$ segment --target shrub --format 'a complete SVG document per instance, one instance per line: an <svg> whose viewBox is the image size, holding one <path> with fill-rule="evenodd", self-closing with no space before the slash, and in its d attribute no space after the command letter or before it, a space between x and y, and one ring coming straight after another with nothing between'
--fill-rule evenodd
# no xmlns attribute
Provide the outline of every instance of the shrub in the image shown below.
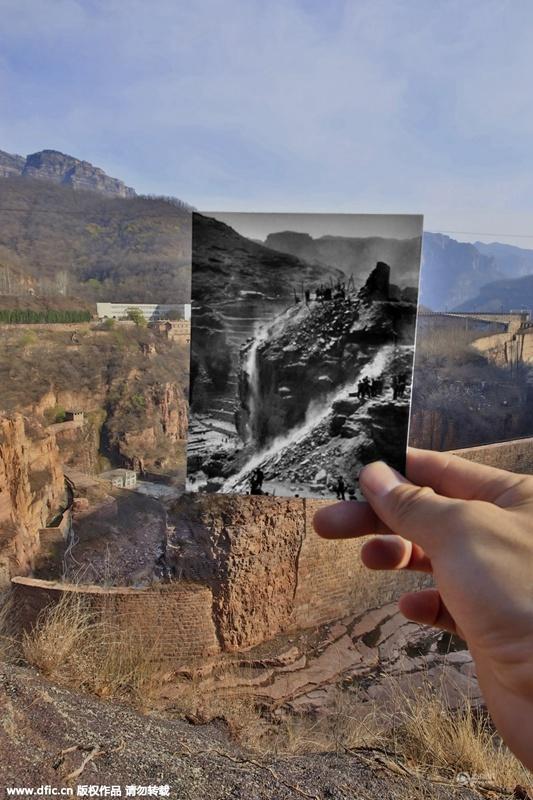
<svg viewBox="0 0 533 800"><path fill-rule="evenodd" d="M129 307L126 312L128 318L132 321L139 327L147 327L147 322L142 312L139 308L135 307Z"/></svg>
<svg viewBox="0 0 533 800"><path fill-rule="evenodd" d="M49 424L64 422L66 418L66 410L60 405L56 405L56 406L48 408L44 411L44 415L45 421Z"/></svg>
<svg viewBox="0 0 533 800"><path fill-rule="evenodd" d="M38 340L37 334L33 331L27 331L22 334L18 342L21 348L25 348L36 343Z"/></svg>
<svg viewBox="0 0 533 800"><path fill-rule="evenodd" d="M454 779L462 772L474 779L489 781L499 786L512 787L527 780L527 772L502 742L485 710L473 708L470 697L464 694L459 698L459 705L453 705L442 684L435 687L427 680L416 692L408 693L391 681L391 691L394 707L387 739L396 755L402 758L416 769L447 774Z"/></svg>
<svg viewBox="0 0 533 800"><path fill-rule="evenodd" d="M22 639L22 650L25 660L47 675L58 677L74 661L78 661L82 656L83 650L94 627L89 607L82 598L64 594L56 604L41 611L32 630L24 633Z"/></svg>

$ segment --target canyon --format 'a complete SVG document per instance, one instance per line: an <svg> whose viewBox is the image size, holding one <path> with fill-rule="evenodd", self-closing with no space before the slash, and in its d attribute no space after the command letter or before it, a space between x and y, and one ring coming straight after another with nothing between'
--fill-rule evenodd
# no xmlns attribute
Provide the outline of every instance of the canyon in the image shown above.
<svg viewBox="0 0 533 800"><path fill-rule="evenodd" d="M344 475L350 497L358 491L351 478L366 460L382 455L402 469L408 418L408 400L397 398L392 389L395 374L411 375L417 291L391 284L389 265L378 261L360 289L340 293L328 301L295 302L278 310L271 308L268 317L263 307L258 310L256 298L241 298L251 323L241 339L233 339L222 319L205 310L193 320L193 357L199 350L205 353L203 373L198 365L192 392L192 421L188 447L188 471L191 487L204 486L209 491L247 491L251 473L260 467L265 476L266 493L326 496L336 475ZM205 361L216 347L226 360L223 387L215 375L208 376ZM365 378L382 382L380 396L369 399L358 395L358 384Z"/></svg>
<svg viewBox="0 0 533 800"><path fill-rule="evenodd" d="M183 336L171 340L154 330L138 328L130 322L107 331L95 322L77 325L37 326L38 336L33 326L3 326L2 333L4 347L0 361L0 372L4 384L2 420L5 430L0 456L3 544L4 586L12 575L32 572L58 578L64 568L70 575L76 561L85 565L86 579L101 580L106 572L112 581L129 580L160 557L166 534L165 503L112 487L99 480L99 474L110 467L123 467L145 476L145 481L163 481L163 488L175 498L183 490L187 425L188 344ZM62 530L53 552L39 546L39 531L64 510L67 488L77 496L72 517L72 535ZM67 409L74 409L80 418L78 423L62 421ZM77 544L70 549L71 565L61 564L68 542ZM123 554L129 536L129 554ZM112 555L106 567L106 552Z"/></svg>
<svg viewBox="0 0 533 800"><path fill-rule="evenodd" d="M462 641L403 621L394 604L400 593L427 583L413 573L370 573L361 567L359 540L327 541L315 536L311 520L339 463L347 475L355 475L361 459L383 454L399 467L406 444L393 433L407 428L409 401L392 397L393 376L410 372L417 291L395 285L394 270L375 256L375 241L361 245L277 235L264 244L245 239L215 220L196 214L192 225L209 228L215 246L195 252L195 274L203 299L196 304L191 371L196 441L211 437L215 447L205 472L215 487L227 482L226 465L236 457L243 489L250 473L245 451L235 455L225 440L238 434L255 442L272 491L281 474L295 495L307 480L315 485L316 499L184 492L189 372L187 343L129 321L108 326L94 319L73 324L0 326L3 349L0 359L0 588L11 588L22 630L30 631L45 608L66 600L86 602L92 613L131 625L146 666L152 657L161 672L145 716L108 700L62 687L19 665L0 671L0 699L15 722L0 729L0 752L28 781L64 778L90 741L102 749L92 766L100 780L166 771L185 793L266 797L324 797L353 797L352 786L372 786L373 796L403 797L414 787L442 792L422 776L381 779L378 751L355 751L335 738L336 753L256 762L225 727L233 709L217 712L221 697L236 707L246 698L260 711L259 724L270 733L308 722L311 739L321 719L337 720L339 697L348 705L351 726L365 723L370 708L389 713L394 686L417 693L444 685L454 707L468 691L475 707L480 705L475 669ZM177 202L135 197L127 186L86 163L49 150L25 159L0 152L1 187L24 213L7 216L0 244L1 306L92 309L95 299L134 302L153 299L154 287L166 298L184 300L189 290L190 212ZM304 304L304 287L341 281L347 263L362 250L369 259L350 294L325 303ZM531 442L515 442L512 449L462 452L465 457L527 471L533 462ZM437 427L441 447L452 441L454 420L445 418L429 405L420 436ZM101 476L113 466L136 472L152 496L116 485ZM387 388L379 397L356 397L357 381L366 376L384 379ZM329 405L323 414L307 402L311 393ZM46 227L38 217L47 204L52 214ZM321 260L335 251L338 261L326 268ZM441 796L474 794L455 787ZM288 429L292 431L290 449L282 443ZM349 497L358 496L356 483L349 483Z"/></svg>

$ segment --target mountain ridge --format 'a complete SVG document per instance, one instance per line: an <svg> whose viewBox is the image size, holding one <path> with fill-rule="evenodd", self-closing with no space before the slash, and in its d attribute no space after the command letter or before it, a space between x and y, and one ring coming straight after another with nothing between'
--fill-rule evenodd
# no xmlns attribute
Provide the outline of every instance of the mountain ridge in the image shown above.
<svg viewBox="0 0 533 800"><path fill-rule="evenodd" d="M352 237L328 235L313 238L309 234L291 231L280 231L268 235L264 243L266 247L279 252L288 253L312 264L340 269L348 276L362 284L377 262L384 261L392 267L396 283L403 286L418 286L418 266L420 255L420 241L418 237L401 240L393 237Z"/></svg>
<svg viewBox="0 0 533 800"><path fill-rule="evenodd" d="M102 169L85 160L81 160L53 149L46 149L24 156L0 151L0 177L11 177L18 176L50 181L77 189L96 191L106 195L123 198L131 198L136 196L135 190L127 185L120 179L111 177Z"/></svg>

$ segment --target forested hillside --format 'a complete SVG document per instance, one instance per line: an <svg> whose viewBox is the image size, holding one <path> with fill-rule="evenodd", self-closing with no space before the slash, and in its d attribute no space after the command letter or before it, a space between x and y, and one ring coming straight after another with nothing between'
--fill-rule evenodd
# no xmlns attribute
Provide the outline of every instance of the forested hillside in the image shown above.
<svg viewBox="0 0 533 800"><path fill-rule="evenodd" d="M0 294L13 296L68 297L84 301L157 302L187 302L190 294L190 209L178 201L165 198L139 197L124 198L110 197L95 191L82 191L40 179L12 176L0 178Z"/></svg>

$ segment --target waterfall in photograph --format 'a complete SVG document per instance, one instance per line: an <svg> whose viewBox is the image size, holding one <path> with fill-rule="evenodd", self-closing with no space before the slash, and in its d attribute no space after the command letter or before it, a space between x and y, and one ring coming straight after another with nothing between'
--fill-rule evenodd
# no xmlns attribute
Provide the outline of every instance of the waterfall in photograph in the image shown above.
<svg viewBox="0 0 533 800"><path fill-rule="evenodd" d="M331 412L331 407L334 402L348 398L360 381L366 378L374 378L383 373L394 352L394 345L386 345L381 348L372 359L361 371L357 378L344 386L328 399L326 403L311 401L303 424L276 439L264 450L254 453L240 471L225 482L219 491L223 493L230 493L238 489L245 489L249 476L257 467L269 463L274 467L287 449L301 443L312 435L313 430L323 422Z"/></svg>
<svg viewBox="0 0 533 800"><path fill-rule="evenodd" d="M358 496L356 476L364 464L381 457L402 471L405 461L414 343L422 218L409 216L222 214L209 215L193 214L191 403L187 458L187 484L190 491L308 497Z"/></svg>

